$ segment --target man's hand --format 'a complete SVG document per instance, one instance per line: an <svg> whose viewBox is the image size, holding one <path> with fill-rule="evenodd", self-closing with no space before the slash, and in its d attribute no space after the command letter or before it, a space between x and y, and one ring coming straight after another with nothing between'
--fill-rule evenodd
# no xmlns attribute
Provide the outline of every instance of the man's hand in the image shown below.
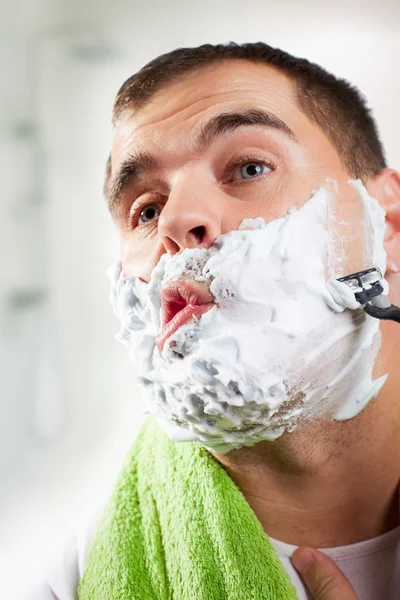
<svg viewBox="0 0 400 600"><path fill-rule="evenodd" d="M314 549L301 547L293 553L292 562L294 566L300 573L314 600L357 600L353 587L349 581L342 572L332 560L324 554Z"/></svg>

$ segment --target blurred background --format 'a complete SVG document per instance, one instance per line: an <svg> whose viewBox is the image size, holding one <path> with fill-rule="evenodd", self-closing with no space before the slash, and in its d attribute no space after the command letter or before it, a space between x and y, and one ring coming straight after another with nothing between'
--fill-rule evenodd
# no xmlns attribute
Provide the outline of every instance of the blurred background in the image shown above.
<svg viewBox="0 0 400 600"><path fill-rule="evenodd" d="M400 168L399 120L400 74L400 3L396 0L339 0L332 2L290 0L241 2L234 0L219 0L149 2L117 0L108 3L80 0L15 0L6 4L3 0L0 22L0 150L1 172L0 219L0 409L0 598L12 599L42 573L54 553L53 548L108 494L124 456L141 425L140 390L136 387L134 365L130 364L127 350L112 338L119 327L108 302L109 285L105 270L118 256L116 234L102 196L103 173L112 138L110 118L114 96L124 80L151 59L178 46L194 46L202 43L263 41L312 60L359 86L368 98L380 127L390 166Z"/></svg>

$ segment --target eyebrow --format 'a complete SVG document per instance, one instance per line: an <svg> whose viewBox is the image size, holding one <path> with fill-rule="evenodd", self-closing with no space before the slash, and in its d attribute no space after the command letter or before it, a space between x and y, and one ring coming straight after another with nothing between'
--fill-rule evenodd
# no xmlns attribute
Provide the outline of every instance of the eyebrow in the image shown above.
<svg viewBox="0 0 400 600"><path fill-rule="evenodd" d="M276 115L260 109L246 109L248 110L223 113L215 116L202 126L195 144L196 149L200 152L204 152L217 138L242 127L259 126L277 130L293 141L298 142L298 138L289 126ZM156 159L147 152L133 152L121 164L114 178L108 187L109 205L110 210L113 214L117 209L123 192L127 187L132 185L145 173L154 172L159 167Z"/></svg>
<svg viewBox="0 0 400 600"><path fill-rule="evenodd" d="M216 138L220 136L244 126L261 126L277 130L279 131L294 141L298 141L297 137L290 127L282 120L275 115L266 111L259 109L248 109L242 112L223 113L216 116L209 120L202 128L197 143L198 149L203 151L207 149Z"/></svg>
<svg viewBox="0 0 400 600"><path fill-rule="evenodd" d="M111 182L108 188L108 194L109 208L111 213L115 213L118 208L119 202L123 192L126 188L134 183L144 172L157 170L157 161L149 154L145 152L136 152L129 155L121 164L116 175ZM111 159L109 165L110 165L109 172L111 176Z"/></svg>

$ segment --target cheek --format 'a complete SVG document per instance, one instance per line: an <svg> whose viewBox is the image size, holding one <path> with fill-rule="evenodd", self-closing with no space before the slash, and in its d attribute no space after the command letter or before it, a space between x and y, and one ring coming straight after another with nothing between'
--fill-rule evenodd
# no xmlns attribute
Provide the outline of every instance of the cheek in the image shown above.
<svg viewBox="0 0 400 600"><path fill-rule="evenodd" d="M151 273L165 251L161 244L155 240L148 241L139 245L131 240L122 238L120 241L120 259L122 262L122 269L125 276L130 277L137 277L146 282L150 281Z"/></svg>
<svg viewBox="0 0 400 600"><path fill-rule="evenodd" d="M359 193L347 180L338 183L331 188L332 200L329 210L328 225L331 236L330 260L329 268L331 276L339 277L360 271L374 266L373 251L373 243L374 233L371 227L370 219Z"/></svg>
<svg viewBox="0 0 400 600"><path fill-rule="evenodd" d="M311 196L305 183L301 181L297 181L297 185L292 186L289 177L278 177L272 180L262 181L248 188L243 188L229 196L223 208L224 233L234 229L238 229L239 226L244 219L262 217L266 223L278 219L287 215L289 209L294 206L299 207Z"/></svg>

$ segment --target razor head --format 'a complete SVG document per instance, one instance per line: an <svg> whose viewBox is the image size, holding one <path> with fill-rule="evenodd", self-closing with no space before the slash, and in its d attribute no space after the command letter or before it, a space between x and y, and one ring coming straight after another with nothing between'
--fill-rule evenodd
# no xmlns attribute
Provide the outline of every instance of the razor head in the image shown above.
<svg viewBox="0 0 400 600"><path fill-rule="evenodd" d="M370 301L374 297L380 295L384 292L382 285L379 283L382 278L382 274L378 268L372 268L337 279L346 284L354 293L357 300L360 304L365 304Z"/></svg>
<svg viewBox="0 0 400 600"><path fill-rule="evenodd" d="M378 268L372 268L367 270L355 273L338 279L338 281L345 283L354 293L356 300L362 305L366 313L372 317L379 319L395 321L400 323L400 308L392 304L388 296L383 295L383 288L380 282L382 279L382 274Z"/></svg>

